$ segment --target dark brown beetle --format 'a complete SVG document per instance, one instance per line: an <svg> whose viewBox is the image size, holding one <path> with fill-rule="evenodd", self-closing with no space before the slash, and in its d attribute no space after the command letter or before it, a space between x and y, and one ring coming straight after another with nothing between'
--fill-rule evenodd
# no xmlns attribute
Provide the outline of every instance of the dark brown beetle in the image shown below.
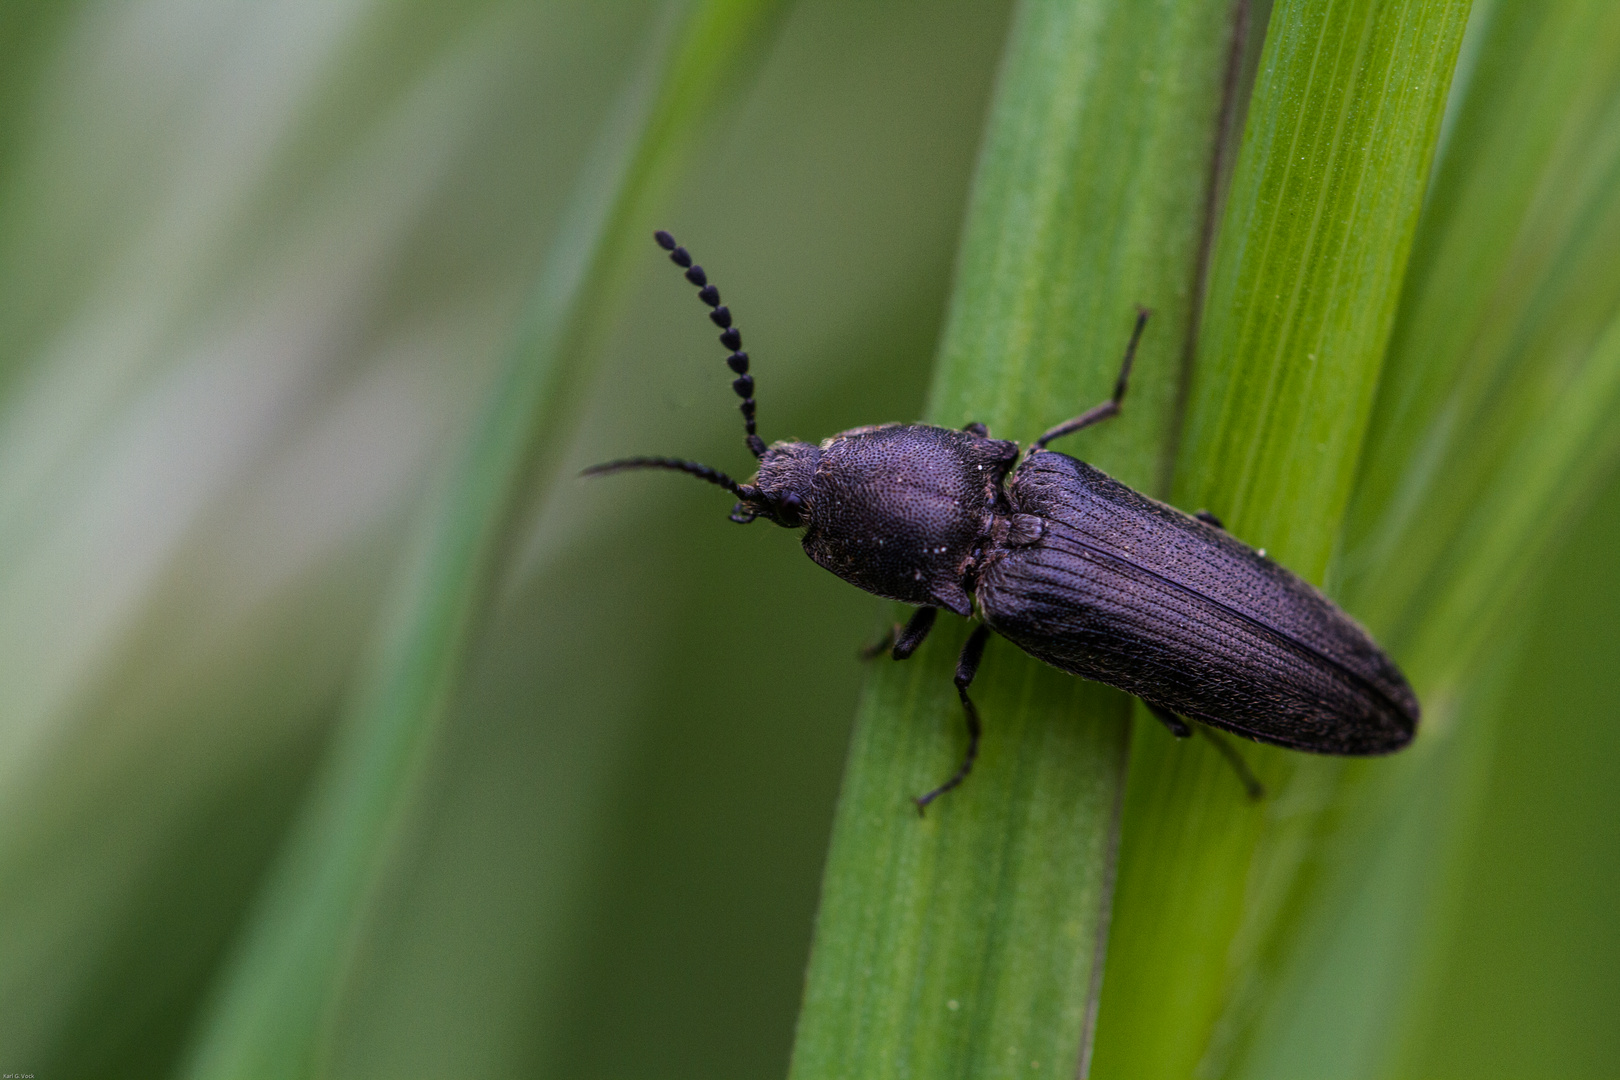
<svg viewBox="0 0 1620 1080"><path fill-rule="evenodd" d="M906 659L925 640L939 609L982 619L960 653L955 680L970 731L967 755L951 779L915 801L920 808L961 783L972 767L980 736L979 716L967 693L991 630L1061 670L1136 694L1178 738L1190 734L1189 719L1267 743L1323 754L1378 756L1409 743L1419 720L1419 703L1399 669L1360 626L1312 586L1232 536L1209 514L1190 515L1141 494L1046 444L1118 414L1148 312L1140 309L1111 399L1041 435L1021 462L1018 443L990 438L982 423L958 429L892 424L847 430L820 443L782 442L767 447L757 435L748 356L715 287L667 232L655 236L700 292L728 350L758 475L746 485L698 463L668 458L630 458L593 467L592 475L642 467L680 470L725 488L739 499L730 517L741 524L761 518L804 531L803 546L812 560L867 592L919 607L891 644L894 659ZM1255 795L1260 788L1231 747L1215 740Z"/></svg>

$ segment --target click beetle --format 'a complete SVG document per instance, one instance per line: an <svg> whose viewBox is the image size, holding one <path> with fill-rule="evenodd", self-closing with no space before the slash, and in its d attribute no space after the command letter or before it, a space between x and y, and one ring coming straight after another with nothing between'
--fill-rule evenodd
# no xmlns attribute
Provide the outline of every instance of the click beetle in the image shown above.
<svg viewBox="0 0 1620 1080"><path fill-rule="evenodd" d="M1191 515L1135 491L1080 460L1048 449L1048 443L1117 415L1126 392L1133 358L1150 312L1139 308L1111 399L1043 433L1024 454L1016 442L994 439L979 422L958 430L916 423L855 427L819 443L762 441L757 433L754 382L738 328L704 271L666 231L654 236L695 287L721 333L758 473L746 484L696 462L664 457L629 458L594 466L588 475L647 468L678 470L724 488L737 498L730 520L744 525L760 518L804 532L802 543L811 560L869 593L918 607L892 638L892 656L903 660L921 646L941 609L980 620L960 653L954 678L970 737L962 765L942 785L914 800L920 809L967 778L977 754L982 724L968 693L991 631L1055 668L1135 694L1179 738L1191 734L1190 720L1265 743L1322 754L1381 755L1400 749L1413 739L1420 705L1400 670L1359 625L1309 583L1229 534L1209 513ZM1231 747L1214 740L1255 796L1260 788Z"/></svg>

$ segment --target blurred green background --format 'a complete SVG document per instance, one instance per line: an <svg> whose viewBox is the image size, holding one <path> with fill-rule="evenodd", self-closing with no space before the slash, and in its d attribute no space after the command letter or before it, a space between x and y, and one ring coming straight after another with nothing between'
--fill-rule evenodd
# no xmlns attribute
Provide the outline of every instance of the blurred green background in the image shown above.
<svg viewBox="0 0 1620 1080"><path fill-rule="evenodd" d="M23 3L0 7L0 1069L46 1077L171 1075L183 1065L342 710L426 480L465 427L515 329L596 133L669 15L654 4L141 0L134 3ZM568 417L566 462L540 479L520 550L370 906L325 1036L333 1076L756 1077L784 1071L859 671L854 650L879 632L888 609L811 566L785 531L730 526L721 494L667 475L575 482L578 467L624 454L678 454L741 474L748 464L722 358L700 306L650 243L598 352ZM801 0L772 23L659 206L726 295L755 359L762 435L809 438L920 412L972 168L1010 10L1008 3ZM1620 1076L1620 724L1620 487L1611 483L1567 540L1519 622L1529 644L1514 667L1481 812L1469 825L1409 1068L1433 1076Z"/></svg>

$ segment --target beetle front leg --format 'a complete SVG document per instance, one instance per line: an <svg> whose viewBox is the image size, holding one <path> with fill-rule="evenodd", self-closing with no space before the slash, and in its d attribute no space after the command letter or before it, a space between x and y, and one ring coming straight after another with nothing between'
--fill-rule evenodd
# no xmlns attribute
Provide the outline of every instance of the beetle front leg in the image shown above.
<svg viewBox="0 0 1620 1080"><path fill-rule="evenodd" d="M908 659L924 641L933 627L938 609L925 607L917 610L903 628L897 623L877 643L864 647L859 653L861 660L871 660L889 650L894 660Z"/></svg>
<svg viewBox="0 0 1620 1080"><path fill-rule="evenodd" d="M892 658L898 661L909 658L924 641L932 629L939 609L929 607L925 607L917 610L896 639L892 651Z"/></svg>
<svg viewBox="0 0 1620 1080"><path fill-rule="evenodd" d="M962 763L954 774L940 786L921 796L913 798L920 816L925 812L926 806L943 794L959 786L969 774L977 756L981 732L980 720L975 706L966 692L975 677L990 631L987 625L981 624L968 639L959 656L954 682L964 709L969 737L968 748Z"/></svg>

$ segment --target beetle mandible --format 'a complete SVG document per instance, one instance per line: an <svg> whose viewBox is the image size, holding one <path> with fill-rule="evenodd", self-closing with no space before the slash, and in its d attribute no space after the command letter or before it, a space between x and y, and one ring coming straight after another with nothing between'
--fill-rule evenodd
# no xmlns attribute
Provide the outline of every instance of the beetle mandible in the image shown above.
<svg viewBox="0 0 1620 1080"><path fill-rule="evenodd" d="M967 778L978 752L982 723L968 692L992 630L1055 668L1135 694L1179 738L1190 734L1189 720L1270 744L1323 754L1378 755L1398 750L1413 739L1420 705L1400 670L1359 625L1310 584L1229 534L1210 513L1190 515L1129 488L1084 462L1047 448L1047 443L1118 415L1149 311L1140 307L1111 398L1039 436L1024 455L1016 442L994 439L980 422L958 430L918 424L886 424L846 430L820 443L780 442L767 446L757 434L754 383L738 329L705 272L667 231L654 237L699 292L726 348L757 473L747 484L693 461L641 456L594 466L587 475L647 468L678 470L724 488L738 498L730 519L742 525L761 518L804 532L803 547L811 559L856 587L918 608L892 638L892 656L904 660L922 644L941 609L980 620L959 654L955 680L970 740L961 766L943 784L914 800L920 810ZM1233 749L1214 740L1255 796L1261 789Z"/></svg>

